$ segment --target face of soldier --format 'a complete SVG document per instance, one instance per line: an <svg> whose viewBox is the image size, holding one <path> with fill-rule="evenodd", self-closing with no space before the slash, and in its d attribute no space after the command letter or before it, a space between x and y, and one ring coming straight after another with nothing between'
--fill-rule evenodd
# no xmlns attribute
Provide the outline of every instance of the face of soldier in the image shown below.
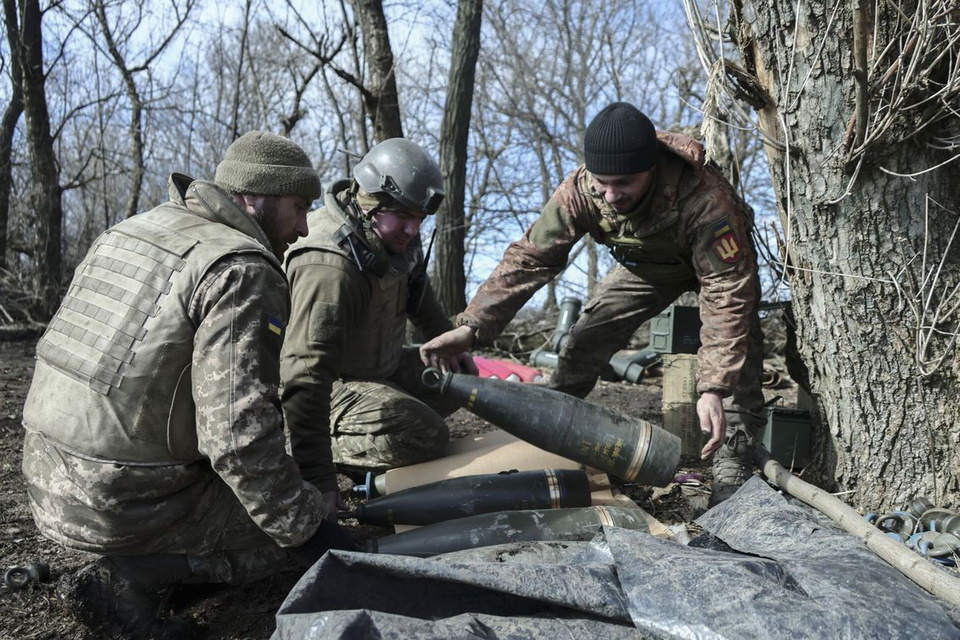
<svg viewBox="0 0 960 640"><path fill-rule="evenodd" d="M280 257L299 237L304 237L308 235L306 216L312 203L299 196L268 196L251 204L254 210L251 215L256 219L263 229L271 243L274 253Z"/></svg>
<svg viewBox="0 0 960 640"><path fill-rule="evenodd" d="M391 253L398 254L403 253L409 244L418 234L422 223L426 216L423 212L406 210L388 209L382 209L373 216L373 230Z"/></svg>
<svg viewBox="0 0 960 640"><path fill-rule="evenodd" d="M623 213L630 211L638 205L647 191L652 181L653 170L640 173L617 175L605 175L591 174L593 188L617 211Z"/></svg>

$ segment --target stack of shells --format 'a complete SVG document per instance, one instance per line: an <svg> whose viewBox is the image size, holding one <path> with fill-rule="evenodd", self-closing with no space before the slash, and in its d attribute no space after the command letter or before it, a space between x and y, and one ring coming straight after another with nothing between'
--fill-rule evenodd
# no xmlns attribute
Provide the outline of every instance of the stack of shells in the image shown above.
<svg viewBox="0 0 960 640"><path fill-rule="evenodd" d="M949 509L936 507L925 497L918 497L909 502L905 509L881 515L869 512L865 517L868 522L898 541L902 542L922 555L938 563L949 566L955 566L960 552L960 514Z"/></svg>

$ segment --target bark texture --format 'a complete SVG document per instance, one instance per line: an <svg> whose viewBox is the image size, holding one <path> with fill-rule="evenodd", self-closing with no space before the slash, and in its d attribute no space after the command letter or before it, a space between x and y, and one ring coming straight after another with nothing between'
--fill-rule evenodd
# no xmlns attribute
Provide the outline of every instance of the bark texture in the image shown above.
<svg viewBox="0 0 960 640"><path fill-rule="evenodd" d="M454 31L446 100L441 129L441 168L444 178L445 197L437 218L438 235L436 273L440 275L435 284L437 297L445 313L451 317L466 308L465 243L465 210L464 206L468 141L476 66L480 47L480 29L482 21L482 0L460 0Z"/></svg>
<svg viewBox="0 0 960 640"><path fill-rule="evenodd" d="M114 38L106 13L106 8L104 2L96 2L95 12L110 55L122 77L130 104L130 122L128 130L130 139L130 151L132 162L130 177L130 189L124 209L124 218L130 218L138 212L140 195L145 175L144 158L144 148L142 124L143 103L134 78L134 73L129 67Z"/></svg>
<svg viewBox="0 0 960 640"><path fill-rule="evenodd" d="M395 73L394 62L382 0L352 0L355 12L358 18L363 36L363 48L369 76L364 83L363 101L374 128L374 137L377 142L396 137L403 137L403 132L399 106L399 99Z"/></svg>
<svg viewBox="0 0 960 640"><path fill-rule="evenodd" d="M918 336L926 324L945 332L956 331L956 317L919 322L912 310L912 292L939 262L957 219L956 185L960 182L960 164L955 162L911 179L893 176L881 169L906 174L936 166L951 156L926 144L935 131L871 147L848 193L856 165L848 160L851 139L854 148L865 135L852 116L864 117L863 57L856 54L863 33L876 34L878 51L898 11L911 16L911 3L885 4L854 40L856 10L861 3L842 3L828 27L835 3L743 0L734 4L740 15L737 37L747 67L760 81L772 101L758 113L766 135L782 143L785 150L767 146L786 242L800 351L809 370L812 390L818 397L822 422L816 429L813 474L826 488L854 491L844 499L860 509L901 508L915 494L925 494L937 504L958 506L960 411L957 401L959 369L955 350L933 375L922 376L917 357ZM956 286L960 270L956 245L942 264L939 287ZM934 333L933 350L951 349L950 336ZM942 293L916 295L935 307ZM921 254L926 242L929 250L925 263Z"/></svg>
<svg viewBox="0 0 960 640"><path fill-rule="evenodd" d="M0 123L0 269L6 268L7 263L6 259L8 240L10 197L13 183L12 160L12 146L17 124L23 111L22 76L20 59L18 20L15 0L3 0L5 23L5 30L10 52L9 62L11 82L11 94Z"/></svg>
<svg viewBox="0 0 960 640"><path fill-rule="evenodd" d="M30 203L37 220L36 283L45 313L52 313L59 301L59 290L62 277L62 253L61 242L63 215L62 202L62 189L59 182L59 167L53 144L46 98L41 20L42 14L38 0L22 0L19 4L20 34L20 58L22 65L24 110L32 179Z"/></svg>

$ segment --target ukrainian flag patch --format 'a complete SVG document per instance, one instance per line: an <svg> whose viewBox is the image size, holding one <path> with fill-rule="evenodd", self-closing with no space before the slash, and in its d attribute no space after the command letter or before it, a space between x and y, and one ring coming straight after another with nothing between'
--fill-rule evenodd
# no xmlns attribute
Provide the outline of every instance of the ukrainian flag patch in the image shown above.
<svg viewBox="0 0 960 640"><path fill-rule="evenodd" d="M742 252L737 238L728 221L725 217L712 227L713 239L711 248L719 260L726 264L734 264L738 262Z"/></svg>
<svg viewBox="0 0 960 640"><path fill-rule="evenodd" d="M273 333L279 336L282 335L283 330L284 326L282 322L278 319L267 315L267 328Z"/></svg>

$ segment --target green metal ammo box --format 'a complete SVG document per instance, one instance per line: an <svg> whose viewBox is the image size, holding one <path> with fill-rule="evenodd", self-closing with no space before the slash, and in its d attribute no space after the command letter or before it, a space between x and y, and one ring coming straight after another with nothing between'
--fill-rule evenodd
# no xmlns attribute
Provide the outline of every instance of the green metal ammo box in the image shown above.
<svg viewBox="0 0 960 640"><path fill-rule="evenodd" d="M701 321L698 307L671 305L658 315L652 319L650 333L650 348L654 351L662 353L696 353L701 345L700 338Z"/></svg>
<svg viewBox="0 0 960 640"><path fill-rule="evenodd" d="M789 470L803 468L809 464L810 441L810 411L782 408L784 407L772 407L767 410L767 420L765 426L760 429L757 435L758 440L769 450L773 458Z"/></svg>

